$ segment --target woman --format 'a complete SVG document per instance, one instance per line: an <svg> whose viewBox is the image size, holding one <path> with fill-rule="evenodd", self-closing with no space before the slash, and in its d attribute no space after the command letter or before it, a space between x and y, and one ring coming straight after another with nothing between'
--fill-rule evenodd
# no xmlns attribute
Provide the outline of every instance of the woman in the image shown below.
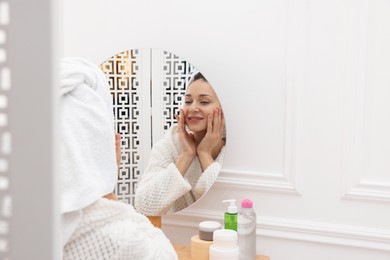
<svg viewBox="0 0 390 260"><path fill-rule="evenodd" d="M114 134L114 123L112 101L107 80L98 67L83 59L70 58L62 60L60 73L61 115L61 134L60 145L61 157L59 170L60 176L62 234L63 254L63 260L88 259L94 260L101 259L113 260L142 259L178 259L172 246L160 229L155 228L145 216L136 212L132 206L121 202L107 199L111 197L117 180L117 165L119 157L115 155L115 147L118 154L119 136Z"/></svg>
<svg viewBox="0 0 390 260"><path fill-rule="evenodd" d="M224 135L224 118L220 103L216 94L208 82L200 72L191 80L184 98L184 104L179 115L175 116L178 124L172 126L167 132L164 139L155 144L151 153L151 157L138 185L135 196L135 206L138 211L149 216L155 216L177 211L185 208L200 198L213 184L220 170L223 161L225 140Z"/></svg>

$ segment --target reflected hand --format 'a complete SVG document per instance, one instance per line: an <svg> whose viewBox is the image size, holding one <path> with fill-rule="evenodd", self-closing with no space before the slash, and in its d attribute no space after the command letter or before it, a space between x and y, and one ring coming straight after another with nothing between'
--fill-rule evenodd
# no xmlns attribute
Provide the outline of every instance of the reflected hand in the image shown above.
<svg viewBox="0 0 390 260"><path fill-rule="evenodd" d="M180 117L179 115L175 115L175 117L178 123L179 142L180 144L179 152L179 156L176 162L176 166L180 173L184 176L187 170L190 165L196 154L196 147L194 139L194 136L185 129L185 114L183 110L180 110Z"/></svg>
<svg viewBox="0 0 390 260"><path fill-rule="evenodd" d="M191 158L191 160L195 157L196 153L196 146L194 140L193 134L187 132L185 123L185 119L186 115L182 109L180 111L180 115L175 115L175 117L178 123L179 142L180 144L180 152L179 150L180 155L185 155Z"/></svg>
<svg viewBox="0 0 390 260"><path fill-rule="evenodd" d="M213 114L209 114L207 117L207 130L206 134L202 140L199 144L197 148L197 153L199 157L203 156L212 157L212 160L216 158L220 151L224 128L225 125L223 113L220 107L214 110Z"/></svg>

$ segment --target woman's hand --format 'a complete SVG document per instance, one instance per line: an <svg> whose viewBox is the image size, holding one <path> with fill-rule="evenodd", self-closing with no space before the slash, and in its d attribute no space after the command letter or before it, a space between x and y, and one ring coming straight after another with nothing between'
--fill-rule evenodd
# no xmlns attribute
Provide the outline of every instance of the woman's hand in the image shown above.
<svg viewBox="0 0 390 260"><path fill-rule="evenodd" d="M175 115L175 117L178 123L178 128L180 148L179 155L178 159L176 163L176 166L183 176L186 172L189 166L196 155L196 147L192 133L188 133L185 127L185 114L183 110L181 108L180 113L180 117L179 115Z"/></svg>
<svg viewBox="0 0 390 260"><path fill-rule="evenodd" d="M206 153L212 155L213 155L213 153L214 149L218 147L223 136L224 126L224 120L222 110L218 108L214 110L213 114L209 114L207 118L207 130L206 134L202 140L199 144L197 148L197 152L199 156L200 153Z"/></svg>
<svg viewBox="0 0 390 260"><path fill-rule="evenodd" d="M208 115L207 120L207 131L204 137L197 147L197 153L202 165L203 171L212 163L219 153L223 145L222 140L224 128L224 120L223 113L220 107L214 110L213 114Z"/></svg>
<svg viewBox="0 0 390 260"><path fill-rule="evenodd" d="M196 146L194 140L193 134L192 133L188 133L186 129L185 119L186 115L182 109L180 111L180 115L175 115L175 117L178 123L179 142L180 144L180 154L183 154L194 157L196 154Z"/></svg>

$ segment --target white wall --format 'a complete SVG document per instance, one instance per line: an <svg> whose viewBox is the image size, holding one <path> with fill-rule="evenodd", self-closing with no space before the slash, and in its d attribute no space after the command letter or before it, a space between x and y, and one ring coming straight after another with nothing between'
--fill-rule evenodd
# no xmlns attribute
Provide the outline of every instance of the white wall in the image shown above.
<svg viewBox="0 0 390 260"><path fill-rule="evenodd" d="M66 0L63 4L64 56L81 56L100 63L114 54L127 49L144 48L165 49L189 61L208 78L219 95L226 115L228 140L226 157L222 173L210 192L192 207L179 214L163 218L164 230L174 243L188 244L190 236L196 233L197 222L207 219L221 220L225 207L220 200L228 198L253 198L258 215L258 252L271 256L271 260L298 259L302 260L323 259L365 259L388 260L390 256L390 164L388 158L390 151L390 72L390 2L385 0L341 0L205 1L151 1L119 0L113 1L91 0Z"/></svg>

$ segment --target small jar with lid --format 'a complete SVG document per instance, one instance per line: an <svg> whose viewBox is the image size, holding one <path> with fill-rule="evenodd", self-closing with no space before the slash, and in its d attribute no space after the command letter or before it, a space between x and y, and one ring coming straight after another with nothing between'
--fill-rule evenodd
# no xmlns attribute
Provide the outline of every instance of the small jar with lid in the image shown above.
<svg viewBox="0 0 390 260"><path fill-rule="evenodd" d="M238 240L238 236L237 231L228 229L215 230L213 236L213 243L209 249L209 260L239 260L239 249L237 244Z"/></svg>
<svg viewBox="0 0 390 260"><path fill-rule="evenodd" d="M213 232L217 230L221 229L221 225L219 222L213 221L204 221L199 223L199 238L202 240L208 241L212 241L213 239Z"/></svg>
<svg viewBox="0 0 390 260"><path fill-rule="evenodd" d="M194 260L209 260L209 248L212 243L213 237L213 233L215 230L219 230L221 228L221 224L219 222L211 221L204 221L199 223L199 233L191 238L191 259Z"/></svg>

